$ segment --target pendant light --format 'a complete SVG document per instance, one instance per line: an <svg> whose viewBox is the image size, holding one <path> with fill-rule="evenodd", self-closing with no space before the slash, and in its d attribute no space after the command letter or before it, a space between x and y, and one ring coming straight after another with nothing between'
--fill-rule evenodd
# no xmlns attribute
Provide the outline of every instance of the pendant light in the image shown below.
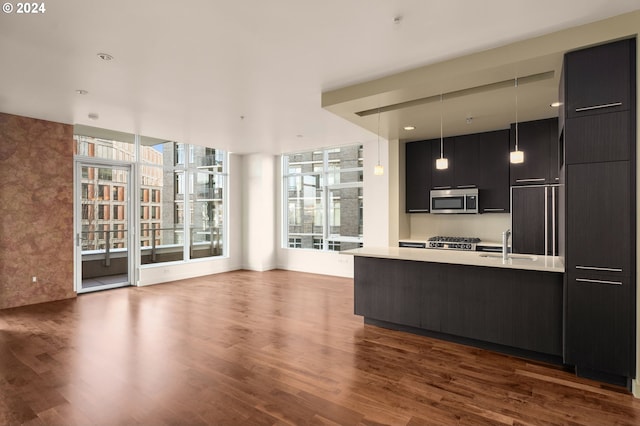
<svg viewBox="0 0 640 426"><path fill-rule="evenodd" d="M377 164L374 169L374 175L379 176L383 175L384 173L384 168L380 163L380 109L378 109L378 115L377 136Z"/></svg>
<svg viewBox="0 0 640 426"><path fill-rule="evenodd" d="M519 164L524 162L524 152L519 150L518 145L519 138L518 129L518 79L516 76L515 81L515 89L516 93L515 98L516 103L515 136L515 147L514 151L510 152L510 163L515 164Z"/></svg>
<svg viewBox="0 0 640 426"><path fill-rule="evenodd" d="M440 113L441 111L440 120L440 158L436 159L436 169L441 170L448 169L448 159L443 157L443 114L442 109L443 109L442 105L443 97L441 93L440 98Z"/></svg>

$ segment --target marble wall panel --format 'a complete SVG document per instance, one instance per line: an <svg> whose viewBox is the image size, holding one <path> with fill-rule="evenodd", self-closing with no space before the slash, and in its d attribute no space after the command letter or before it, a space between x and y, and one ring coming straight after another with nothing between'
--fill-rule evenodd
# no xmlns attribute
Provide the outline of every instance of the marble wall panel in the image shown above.
<svg viewBox="0 0 640 426"><path fill-rule="evenodd" d="M73 281L73 127L70 125L0 113L0 309L75 297ZM38 278L36 283L31 282L34 275Z"/></svg>

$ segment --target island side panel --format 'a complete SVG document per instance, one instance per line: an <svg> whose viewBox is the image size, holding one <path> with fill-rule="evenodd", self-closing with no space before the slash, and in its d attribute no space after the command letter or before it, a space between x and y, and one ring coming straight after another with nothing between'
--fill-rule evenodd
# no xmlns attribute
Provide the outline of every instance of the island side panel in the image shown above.
<svg viewBox="0 0 640 426"><path fill-rule="evenodd" d="M558 356L562 354L562 274L558 273L412 261L356 256L354 262L354 293L355 313L366 318L501 345Z"/></svg>
<svg viewBox="0 0 640 426"><path fill-rule="evenodd" d="M356 285L354 287L354 307L355 314L370 318L397 324L421 328L434 331L441 331L441 324L445 314L447 297L446 286L441 285L444 279L441 275L447 272L437 264L433 263L356 256L354 260L354 273Z"/></svg>

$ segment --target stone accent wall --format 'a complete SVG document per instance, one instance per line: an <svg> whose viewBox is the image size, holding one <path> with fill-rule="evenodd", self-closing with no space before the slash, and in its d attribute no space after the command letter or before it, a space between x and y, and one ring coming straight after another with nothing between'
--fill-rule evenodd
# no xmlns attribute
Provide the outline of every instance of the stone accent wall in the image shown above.
<svg viewBox="0 0 640 426"><path fill-rule="evenodd" d="M73 287L73 242L73 127L70 125L0 113L0 309L76 297ZM32 276L37 276L38 283L32 283Z"/></svg>

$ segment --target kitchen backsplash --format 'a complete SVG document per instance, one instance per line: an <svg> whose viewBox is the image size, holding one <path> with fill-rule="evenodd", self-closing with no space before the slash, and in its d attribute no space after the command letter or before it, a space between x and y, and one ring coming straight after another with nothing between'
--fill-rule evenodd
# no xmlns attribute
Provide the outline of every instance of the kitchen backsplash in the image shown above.
<svg viewBox="0 0 640 426"><path fill-rule="evenodd" d="M458 236L477 237L486 242L501 242L501 233L510 227L510 214L494 213L489 214L461 214L457 215L415 214L410 215L410 234L409 238L413 240L424 240L431 236L439 235L444 236Z"/></svg>

